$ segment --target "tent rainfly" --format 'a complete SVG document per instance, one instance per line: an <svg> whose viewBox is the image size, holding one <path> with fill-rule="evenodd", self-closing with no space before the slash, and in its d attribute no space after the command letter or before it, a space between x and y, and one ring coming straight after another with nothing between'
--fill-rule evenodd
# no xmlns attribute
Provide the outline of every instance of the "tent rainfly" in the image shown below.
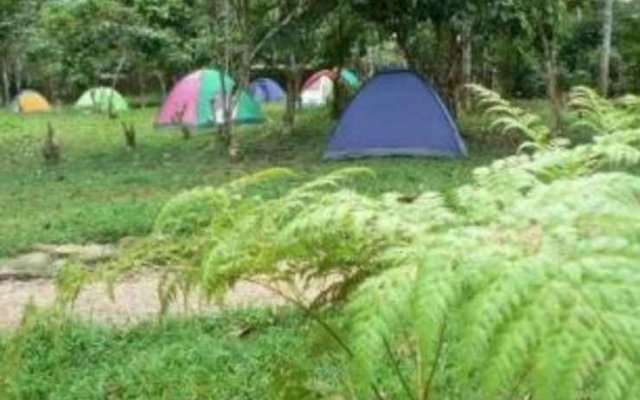
<svg viewBox="0 0 640 400"><path fill-rule="evenodd" d="M324 159L340 159L370 156L461 156L466 154L465 146L454 120L436 91L421 77L409 70L388 70L377 74L361 89L346 108L334 129L333 134L324 154Z"/></svg>

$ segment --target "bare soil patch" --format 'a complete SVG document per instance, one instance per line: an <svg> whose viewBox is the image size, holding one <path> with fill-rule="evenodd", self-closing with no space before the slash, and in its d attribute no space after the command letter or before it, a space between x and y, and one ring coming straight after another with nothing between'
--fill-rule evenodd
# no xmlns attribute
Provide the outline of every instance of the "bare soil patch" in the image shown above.
<svg viewBox="0 0 640 400"><path fill-rule="evenodd" d="M31 303L42 307L54 304L56 293L51 278L65 261L71 259L79 261L89 268L97 262L114 257L116 250L114 246L94 244L82 245L67 244L69 245L36 245L31 253L24 254L11 259L0 260L0 331L16 327L21 322L25 307ZM159 275L152 273L142 273L119 282L114 289L115 298L110 297L106 284L94 284L86 286L81 292L74 305L73 312L79 319L93 323L122 325L157 318L160 313L161 307L158 295ZM225 298L225 307L234 308L271 307L283 305L286 301L279 292L291 297L303 297L308 300L313 299L338 279L331 278L325 282L317 281L307 286L299 285L295 288L279 287L277 292L260 283L260 278L253 282L240 282L228 292ZM217 307L200 296L194 294L173 304L168 313L174 315L194 315L215 311Z"/></svg>
<svg viewBox="0 0 640 400"><path fill-rule="evenodd" d="M159 278L151 273L133 277L122 282L115 287L115 298L111 299L104 284L93 284L84 288L75 304L73 312L80 319L94 323L123 325L157 318L161 307L157 293ZM25 306L31 302L39 306L46 306L52 304L55 298L55 288L49 279L33 279L31 280L8 280L0 281L0 330L10 329L20 324ZM279 306L286 302L272 291L257 283L240 282L226 296L226 305L233 308ZM215 311L216 306L207 302L199 296L193 295L185 302L181 301L171 307L170 313L174 315L194 315Z"/></svg>

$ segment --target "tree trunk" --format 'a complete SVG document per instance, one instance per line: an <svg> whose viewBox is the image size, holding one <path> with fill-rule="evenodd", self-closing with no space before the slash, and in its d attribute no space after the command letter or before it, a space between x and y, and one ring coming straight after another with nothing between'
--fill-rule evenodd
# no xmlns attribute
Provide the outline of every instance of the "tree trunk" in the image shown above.
<svg viewBox="0 0 640 400"><path fill-rule="evenodd" d="M140 106L145 109L147 105L146 98L146 92L147 94L145 77L144 76L140 70L137 71L138 86L139 96L141 100Z"/></svg>
<svg viewBox="0 0 640 400"><path fill-rule="evenodd" d="M331 115L333 119L337 120L340 116L346 97L347 97L345 85L342 81L341 76L341 72L344 67L346 58L345 49L340 43L342 43L343 30L344 22L342 12L338 16L337 34L338 46L338 55L335 69L333 96L333 100L331 106Z"/></svg>
<svg viewBox="0 0 640 400"><path fill-rule="evenodd" d="M219 99L214 99L213 110L212 109L214 121L219 124L221 137L226 147L227 153L230 157L232 144L233 128L233 112L232 105L230 100L232 92L234 88L228 88L226 84L226 74L230 72L231 63L230 40L230 18L231 8L228 0L222 1L223 11L224 45L224 68L220 75L221 91L221 95ZM216 100L220 101L219 105L222 109L222 121L218 121L218 111L215 102Z"/></svg>
<svg viewBox="0 0 640 400"><path fill-rule="evenodd" d="M489 50L486 46L482 51L482 55L481 72L480 70L481 78L480 76L481 81L485 86L489 87L491 86L490 73Z"/></svg>
<svg viewBox="0 0 640 400"><path fill-rule="evenodd" d="M229 136L228 149L229 160L233 163L241 162L243 157L242 155L238 139L233 131L233 113L237 105L237 101L240 97L243 91L249 86L250 80L251 70L248 51L244 50L242 56L242 65L235 70L238 81L228 97L228 100L224 103L226 104L225 115L225 122L229 122L229 128L228 132Z"/></svg>
<svg viewBox="0 0 640 400"><path fill-rule="evenodd" d="M366 75L365 75L367 79L372 77L375 73L376 68L375 65L375 57L373 51L373 49L367 46L366 51Z"/></svg>
<svg viewBox="0 0 640 400"><path fill-rule="evenodd" d="M336 76L334 80L333 100L331 106L331 115L334 120L338 120L346 103L348 96L348 89L345 83L341 80L342 62L340 67L336 68Z"/></svg>
<svg viewBox="0 0 640 400"><path fill-rule="evenodd" d="M117 68L114 73L111 85L111 88L115 91L116 88L120 78L120 76L124 67L125 66L127 61L127 57L126 52L120 59Z"/></svg>
<svg viewBox="0 0 640 400"><path fill-rule="evenodd" d="M287 90L286 95L286 110L284 118L285 130L287 134L291 134L294 128L299 95L298 95L300 87L301 77L301 73L298 67L295 56L292 54L290 58L290 63L289 70L286 77L286 86Z"/></svg>
<svg viewBox="0 0 640 400"><path fill-rule="evenodd" d="M442 42L445 46L446 55L446 61L442 63L441 68L438 68L440 78L438 83L442 91L450 111L457 117L458 111L458 97L459 91L462 81L462 71L461 64L462 64L460 47L457 41L457 35L448 27L443 27L440 29Z"/></svg>
<svg viewBox="0 0 640 400"><path fill-rule="evenodd" d="M559 83L558 60L558 53L555 38L551 37L544 40L543 46L544 48L545 64L547 84L547 92L550 103L551 119L551 128L552 132L557 133L561 130L561 114L563 105Z"/></svg>
<svg viewBox="0 0 640 400"><path fill-rule="evenodd" d="M220 135L227 150L229 149L231 143L233 111L229 100L230 96L230 91L234 88L227 88L226 82L225 78L228 70L227 66L220 74L221 92L219 97L213 100L212 109L212 116L215 123L219 124L220 130ZM222 121L219 120L219 107L221 107L222 115Z"/></svg>
<svg viewBox="0 0 640 400"><path fill-rule="evenodd" d="M16 91L19 93L22 90L23 86L23 71L22 64L20 60L16 60L15 65L14 75Z"/></svg>
<svg viewBox="0 0 640 400"><path fill-rule="evenodd" d="M490 87L492 91L496 92L500 92L501 90L500 84L500 80L498 68L494 65L492 65L489 70L489 75Z"/></svg>
<svg viewBox="0 0 640 400"><path fill-rule="evenodd" d="M613 8L614 0L603 0L602 23L602 42L600 66L600 86L602 95L606 97L609 95L610 77L610 61L612 36L613 18Z"/></svg>
<svg viewBox="0 0 640 400"><path fill-rule="evenodd" d="M460 105L461 109L467 111L470 107L470 97L468 91L463 87L470 84L473 82L472 70L472 61L473 63L472 55L473 51L472 40L472 31L470 27L464 29L462 37L462 82L463 86L460 91Z"/></svg>
<svg viewBox="0 0 640 400"><path fill-rule="evenodd" d="M55 87L53 75L52 73L51 75L49 75L47 80L48 92L52 102L53 100L56 104L58 99L58 95L55 89Z"/></svg>
<svg viewBox="0 0 640 400"><path fill-rule="evenodd" d="M2 79L4 100L5 104L9 104L11 100L10 83L9 74L7 70L7 66L6 63L3 63L2 70Z"/></svg>
<svg viewBox="0 0 640 400"><path fill-rule="evenodd" d="M156 71L155 74L156 77L162 94L162 96L164 99L167 95L167 89L165 81L163 74L159 71Z"/></svg>

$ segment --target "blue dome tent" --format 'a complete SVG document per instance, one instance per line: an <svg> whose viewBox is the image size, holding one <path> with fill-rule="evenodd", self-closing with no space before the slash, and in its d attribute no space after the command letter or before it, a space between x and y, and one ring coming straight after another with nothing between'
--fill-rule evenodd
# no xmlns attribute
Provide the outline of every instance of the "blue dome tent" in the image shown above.
<svg viewBox="0 0 640 400"><path fill-rule="evenodd" d="M366 83L346 108L336 125L324 155L324 159L340 159L373 156L461 156L466 154L466 149L455 122L438 94L425 80L412 71L406 70L387 70L379 73Z"/></svg>
<svg viewBox="0 0 640 400"><path fill-rule="evenodd" d="M268 78L257 78L249 85L249 92L254 100L258 102L276 102L284 100L286 96L285 92L279 84L275 80Z"/></svg>

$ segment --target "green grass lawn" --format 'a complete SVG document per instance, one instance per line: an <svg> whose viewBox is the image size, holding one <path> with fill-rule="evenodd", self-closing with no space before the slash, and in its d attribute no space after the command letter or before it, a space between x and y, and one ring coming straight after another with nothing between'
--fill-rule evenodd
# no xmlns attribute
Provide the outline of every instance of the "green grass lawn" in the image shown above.
<svg viewBox="0 0 640 400"><path fill-rule="evenodd" d="M5 362L0 367L0 399L54 399L58 400L125 399L291 399L302 400L297 396L286 395L294 390L292 376L304 376L323 388L335 386L339 364L332 361L329 356L310 350L308 339L317 337L310 322L294 313L273 314L265 311L260 311L142 324L132 328L122 329L73 324L59 328L46 324L39 324L22 334L19 342L0 342L0 358Z"/></svg>
<svg viewBox="0 0 640 400"><path fill-rule="evenodd" d="M217 185L252 172L276 166L293 168L303 180L343 167L365 166L376 172L376 178L362 178L353 183L358 190L373 195L388 191L410 193L426 190L448 190L468 181L474 168L498 156L501 152L471 143L469 158L456 160L430 159L373 159L344 162L321 162L321 156L330 125L325 109L308 111L301 116L298 128L291 136L283 137L278 134L282 110L276 107L268 110L269 123L240 128L245 157L241 164L230 164L213 134L205 133L185 141L178 132L157 133L151 128L155 109L140 109L120 116L123 120L134 123L138 132L138 147L134 152L126 149L120 123L105 116L65 111L47 115L19 115L0 112L0 258L23 252L36 243L52 243L113 242L125 236L146 234L150 228L158 211L169 198L183 190L202 185ZM54 125L63 149L63 162L56 166L46 166L41 155L41 145L48 120ZM289 182L275 184L285 187Z"/></svg>

